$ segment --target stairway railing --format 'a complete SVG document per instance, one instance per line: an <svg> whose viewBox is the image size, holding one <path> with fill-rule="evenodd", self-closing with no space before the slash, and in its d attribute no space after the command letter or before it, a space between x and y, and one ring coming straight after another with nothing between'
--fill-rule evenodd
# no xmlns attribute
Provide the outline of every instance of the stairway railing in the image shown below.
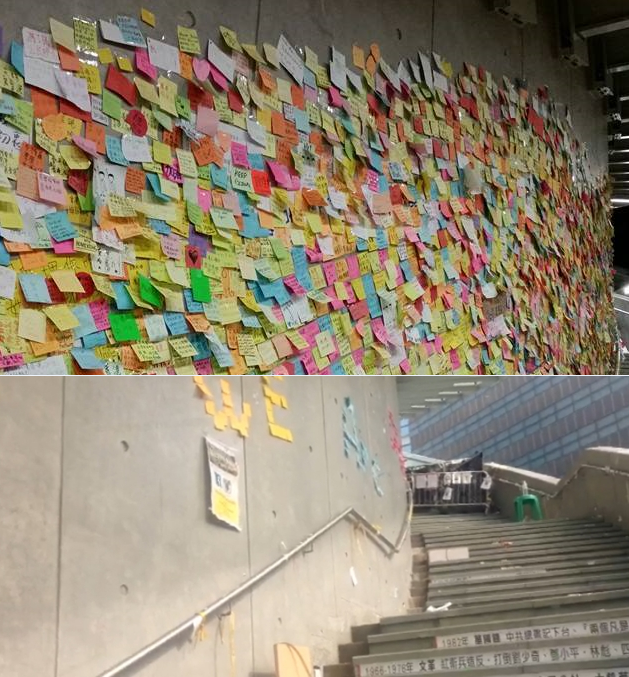
<svg viewBox="0 0 629 677"><path fill-rule="evenodd" d="M399 552L408 534L413 508L412 494L409 487L407 491L407 509L404 521L395 544L381 533L380 529L372 523L354 508L348 508L332 519L328 523L312 534L294 548L282 556L243 584L182 623L153 642L105 672L101 673L98 677L113 677L120 675L133 666L187 631L194 632L209 617L266 578L343 520L347 519L358 525L385 553L388 558Z"/></svg>

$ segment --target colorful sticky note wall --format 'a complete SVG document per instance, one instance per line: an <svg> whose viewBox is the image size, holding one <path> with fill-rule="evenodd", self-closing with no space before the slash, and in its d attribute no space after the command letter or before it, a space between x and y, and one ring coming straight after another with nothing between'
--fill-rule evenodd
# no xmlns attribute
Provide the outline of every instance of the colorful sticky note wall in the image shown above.
<svg viewBox="0 0 629 677"><path fill-rule="evenodd" d="M450 65L438 56L405 59L392 68L374 43L368 51L354 44L351 63L335 48L327 65L305 46L305 61L285 37L262 51L240 41L235 31L221 26L221 45L186 27L159 25L159 33L170 31L172 45L157 36L155 15L143 7L139 17L49 19L53 33L25 28L8 62L0 64L0 371L22 373L263 373L292 374L601 372L607 369L612 344L611 231L604 183L590 174L586 154L574 136L569 115L543 91L526 91L469 64L454 79Z"/></svg>

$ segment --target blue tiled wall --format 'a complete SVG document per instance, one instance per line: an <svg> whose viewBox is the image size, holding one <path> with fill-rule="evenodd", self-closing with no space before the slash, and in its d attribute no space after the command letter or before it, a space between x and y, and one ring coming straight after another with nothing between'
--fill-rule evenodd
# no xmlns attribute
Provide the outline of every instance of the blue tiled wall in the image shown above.
<svg viewBox="0 0 629 677"><path fill-rule="evenodd" d="M423 417L409 420L410 447L414 453L445 459L464 457L482 449L486 460L516 466L560 476L570 466L575 455L587 446L604 445L629 447L629 377L546 376L542 377L503 377L496 383Z"/></svg>

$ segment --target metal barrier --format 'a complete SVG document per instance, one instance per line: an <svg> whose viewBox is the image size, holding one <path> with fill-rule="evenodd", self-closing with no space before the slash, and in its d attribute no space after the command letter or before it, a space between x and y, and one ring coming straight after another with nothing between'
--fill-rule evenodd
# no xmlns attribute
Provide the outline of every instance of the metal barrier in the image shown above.
<svg viewBox="0 0 629 677"><path fill-rule="evenodd" d="M490 475L483 470L476 471L453 471L413 473L412 478L413 504L415 509L458 507L484 507L487 511L490 505L489 496L492 481Z"/></svg>

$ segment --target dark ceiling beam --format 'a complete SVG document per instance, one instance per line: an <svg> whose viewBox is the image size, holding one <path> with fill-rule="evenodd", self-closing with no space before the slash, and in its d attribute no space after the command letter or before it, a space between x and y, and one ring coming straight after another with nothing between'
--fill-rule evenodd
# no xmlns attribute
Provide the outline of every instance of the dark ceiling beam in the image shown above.
<svg viewBox="0 0 629 677"><path fill-rule="evenodd" d="M629 28L629 17L625 16L626 17L620 17L610 20L604 22L576 27L576 32L582 37L586 39L601 35L612 33L627 29Z"/></svg>
<svg viewBox="0 0 629 677"><path fill-rule="evenodd" d="M613 74L629 71L629 61L624 63L619 63L606 66L608 71Z"/></svg>

